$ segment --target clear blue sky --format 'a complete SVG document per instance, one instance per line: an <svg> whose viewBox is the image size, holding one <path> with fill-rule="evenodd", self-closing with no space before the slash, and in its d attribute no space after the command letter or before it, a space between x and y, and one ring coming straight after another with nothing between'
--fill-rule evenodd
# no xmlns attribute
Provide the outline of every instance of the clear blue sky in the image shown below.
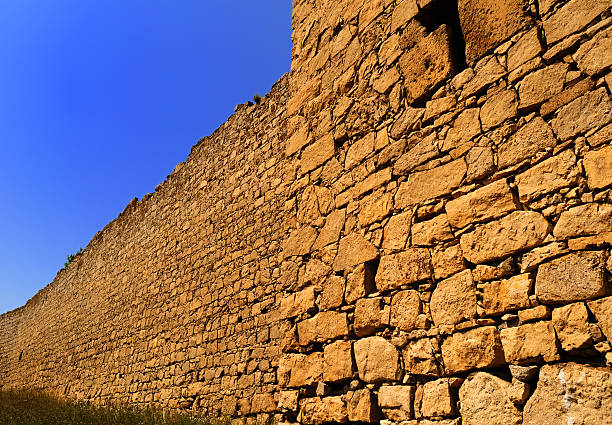
<svg viewBox="0 0 612 425"><path fill-rule="evenodd" d="M255 93L264 95L290 66L291 0L238 1L206 0L0 0L0 313L19 307L53 279L68 254L86 246L95 233L116 217L131 199L151 192L187 155L198 139L211 133L233 113L235 105L251 99Z"/></svg>

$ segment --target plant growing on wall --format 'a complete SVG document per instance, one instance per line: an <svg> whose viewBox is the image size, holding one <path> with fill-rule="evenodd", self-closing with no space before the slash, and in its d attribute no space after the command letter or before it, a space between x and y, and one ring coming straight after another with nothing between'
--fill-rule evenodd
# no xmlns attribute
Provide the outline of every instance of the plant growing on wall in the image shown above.
<svg viewBox="0 0 612 425"><path fill-rule="evenodd" d="M83 253L83 248L80 248L75 254L71 254L67 255L66 260L65 264L64 262L64 267L67 267L70 263L74 261L77 256Z"/></svg>

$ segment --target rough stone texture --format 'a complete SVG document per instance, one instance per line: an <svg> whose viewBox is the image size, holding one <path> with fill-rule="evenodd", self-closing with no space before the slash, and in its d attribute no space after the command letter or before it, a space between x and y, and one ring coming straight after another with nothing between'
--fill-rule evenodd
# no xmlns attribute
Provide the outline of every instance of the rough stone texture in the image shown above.
<svg viewBox="0 0 612 425"><path fill-rule="evenodd" d="M391 302L390 321L390 325L404 331L412 331L419 325L418 317L421 312L421 301L417 291L410 290L398 292L393 298Z"/></svg>
<svg viewBox="0 0 612 425"><path fill-rule="evenodd" d="M437 345L434 340L424 338L418 340L409 342L403 351L404 366L406 373L413 375L438 376L440 372L440 368L437 360L435 356L436 349L435 346Z"/></svg>
<svg viewBox="0 0 612 425"><path fill-rule="evenodd" d="M415 390L414 386L382 386L379 391L378 400L382 411L386 418L395 421L405 421L414 418L413 403Z"/></svg>
<svg viewBox="0 0 612 425"><path fill-rule="evenodd" d="M482 126L485 131L497 126L507 120L517 115L517 94L512 90L505 90L487 100L487 101L483 106L480 115Z"/></svg>
<svg viewBox="0 0 612 425"><path fill-rule="evenodd" d="M514 0L502 3L488 0L459 0L459 12L462 30L466 41L466 56L468 63L473 63L489 51L513 35L530 22L525 10L526 4L521 0Z"/></svg>
<svg viewBox="0 0 612 425"><path fill-rule="evenodd" d="M370 389L361 389L349 395L348 406L348 417L350 422L364 422L373 423L380 419L381 415L376 398Z"/></svg>
<svg viewBox="0 0 612 425"><path fill-rule="evenodd" d="M588 307L594 315L596 319L599 326L609 341L612 341L612 297L608 297L595 301L588 302Z"/></svg>
<svg viewBox="0 0 612 425"><path fill-rule="evenodd" d="M482 327L462 333L457 333L452 335L445 340L442 345L442 354L446 371L450 374L478 369L501 366L504 362L504 355L498 331L495 327Z"/></svg>
<svg viewBox="0 0 612 425"><path fill-rule="evenodd" d="M512 402L507 395L512 385L508 382L488 373L483 372L479 372L469 376L462 385L459 392L459 396L461 403L461 414L464 425L471 425L492 424L497 423L507 425L522 425L522 413Z"/></svg>
<svg viewBox="0 0 612 425"><path fill-rule="evenodd" d="M501 330L501 339L505 358L508 363L522 364L540 360L541 359L547 362L555 361L559 359L554 328L551 322L545 322L541 322L526 324L516 327Z"/></svg>
<svg viewBox="0 0 612 425"><path fill-rule="evenodd" d="M446 417L453 416L456 412L456 403L454 399L448 379L444 378L436 381L427 382L423 388L423 397L421 405L421 414L425 417Z"/></svg>
<svg viewBox="0 0 612 425"><path fill-rule="evenodd" d="M538 385L534 393L526 404L524 411L524 425L537 425L549 423L599 424L606 423L612 415L612 374L608 368L598 368L572 363L563 363L552 365L544 365L540 371Z"/></svg>
<svg viewBox="0 0 612 425"><path fill-rule="evenodd" d="M399 355L397 349L389 342L383 338L375 336L359 340L354 344L354 352L360 379L366 382L374 382L395 381L399 379L401 374L399 363Z"/></svg>
<svg viewBox="0 0 612 425"><path fill-rule="evenodd" d="M523 308L527 308L530 306L529 295L534 283L528 274L523 274L505 280L483 284L483 307L487 315L496 315Z"/></svg>
<svg viewBox="0 0 612 425"><path fill-rule="evenodd" d="M301 345L307 345L313 342L322 342L328 339L333 339L341 337L348 334L348 323L346 314L332 311L318 313L314 318L308 319L298 323L298 329L299 341Z"/></svg>
<svg viewBox="0 0 612 425"><path fill-rule="evenodd" d="M570 209L562 213L553 231L554 236L558 239L563 239L581 236L594 235L612 231L612 205L608 204L587 203Z"/></svg>
<svg viewBox="0 0 612 425"><path fill-rule="evenodd" d="M354 365L352 353L352 342L348 341L337 341L325 347L324 352L324 357L323 380L327 382L339 382L353 377Z"/></svg>
<svg viewBox="0 0 612 425"><path fill-rule="evenodd" d="M612 145L596 151L591 151L586 154L583 162L588 180L588 184L591 189L597 189L606 187L612 184Z"/></svg>
<svg viewBox="0 0 612 425"><path fill-rule="evenodd" d="M415 246L434 246L443 242L454 239L454 235L451 231L446 214L442 214L431 220L414 224L412 228L412 244Z"/></svg>
<svg viewBox="0 0 612 425"><path fill-rule="evenodd" d="M553 44L567 36L580 30L586 26L611 5L605 0L572 0L543 22L546 39L549 44Z"/></svg>
<svg viewBox="0 0 612 425"><path fill-rule="evenodd" d="M586 347L590 343L592 342L587 323L588 319L588 313L584 303L576 303L554 309L552 313L552 320L556 334L564 350L569 351Z"/></svg>
<svg viewBox="0 0 612 425"><path fill-rule="evenodd" d="M365 336L373 334L376 330L384 325L389 323L389 311L382 308L382 298L367 298L358 300L355 307L354 320L354 330L357 336Z"/></svg>
<svg viewBox="0 0 612 425"><path fill-rule="evenodd" d="M383 292L430 278L432 274L431 259L430 255L427 249L421 248L414 248L401 253L388 255L381 258L380 263L376 277L376 286L379 292Z"/></svg>
<svg viewBox="0 0 612 425"><path fill-rule="evenodd" d="M334 262L334 270L345 270L372 260L378 257L378 250L369 242L360 235L356 233L351 233L350 235L340 240L338 254Z"/></svg>
<svg viewBox="0 0 612 425"><path fill-rule="evenodd" d="M599 297L605 294L604 259L602 252L585 251L567 255L539 266L535 286L535 292L540 302L547 304L562 304Z"/></svg>
<svg viewBox="0 0 612 425"><path fill-rule="evenodd" d="M552 127L557 135L562 140L566 140L577 135L602 126L612 121L612 102L604 87L578 98L560 110L556 119L552 120Z"/></svg>
<svg viewBox="0 0 612 425"><path fill-rule="evenodd" d="M348 416L346 404L342 399L342 397L337 396L335 397L331 397L304 399L300 402L301 414L301 421L306 424L317 425L330 422L344 423L348 421Z"/></svg>
<svg viewBox="0 0 612 425"><path fill-rule="evenodd" d="M498 156L500 170L501 169L514 165L532 157L537 154L552 149L556 143L553 133L549 125L545 121L537 117L530 122L522 127L514 134L505 143L500 146Z"/></svg>
<svg viewBox="0 0 612 425"><path fill-rule="evenodd" d="M532 248L541 244L549 233L550 225L541 214L529 211L516 211L501 219L479 227L475 231L462 235L460 240L462 250L466 259L475 264L485 263L492 260L500 259L518 252Z"/></svg>
<svg viewBox="0 0 612 425"><path fill-rule="evenodd" d="M477 307L476 302L476 289L470 270L466 270L439 283L432 295L430 304L431 314L435 325L452 324L456 324L464 320L472 318L476 316Z"/></svg>

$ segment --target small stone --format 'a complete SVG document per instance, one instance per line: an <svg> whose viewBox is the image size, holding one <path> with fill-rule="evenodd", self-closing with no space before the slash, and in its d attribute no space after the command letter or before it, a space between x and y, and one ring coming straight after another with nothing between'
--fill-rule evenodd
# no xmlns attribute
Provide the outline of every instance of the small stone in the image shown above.
<svg viewBox="0 0 612 425"><path fill-rule="evenodd" d="M339 307L344 303L345 281L343 277L339 276L329 276L323 285L323 290L319 302L319 308L323 311Z"/></svg>
<svg viewBox="0 0 612 425"><path fill-rule="evenodd" d="M301 415L301 422L308 425L318 425L329 422L346 423L348 420L348 415L346 405L341 396L334 396L336 397L314 398L305 399L300 401Z"/></svg>
<svg viewBox="0 0 612 425"><path fill-rule="evenodd" d="M501 339L505 358L507 363L522 364L537 361L542 359L547 362L558 360L560 358L557 350L555 333L551 322L538 322L521 325L517 327L501 329Z"/></svg>
<svg viewBox="0 0 612 425"><path fill-rule="evenodd" d="M479 118L480 110L477 108L470 108L462 112L455 121L452 128L448 132L443 144L442 151L448 151L457 147L464 143L469 141L478 135L482 132Z"/></svg>
<svg viewBox="0 0 612 425"><path fill-rule="evenodd" d="M376 276L376 286L379 292L383 293L393 289L420 281L428 279L432 276L431 258L428 250L423 248L412 248L400 253L383 256L380 261L379 267Z"/></svg>
<svg viewBox="0 0 612 425"><path fill-rule="evenodd" d="M597 321L598 326L599 326L608 340L612 342L612 297L609 296L596 301L592 301L588 302L588 307L593 313Z"/></svg>
<svg viewBox="0 0 612 425"><path fill-rule="evenodd" d="M454 416L456 413L456 403L452 394L448 378L444 378L434 381L428 382L424 384L422 401L421 406L421 414L425 417L445 417Z"/></svg>
<svg viewBox="0 0 612 425"><path fill-rule="evenodd" d="M410 234L412 219L413 215L412 211L408 211L401 214L392 216L389 220L384 229L384 234L382 248L388 250L403 250L405 247Z"/></svg>
<svg viewBox="0 0 612 425"><path fill-rule="evenodd" d="M528 383L533 382L537 379L537 376L539 369L537 366L524 366L514 365L510 364L509 368L513 378L522 382Z"/></svg>
<svg viewBox="0 0 612 425"><path fill-rule="evenodd" d="M589 188L594 189L600 189L612 185L612 146L608 146L596 151L590 151L585 155L583 163L587 176Z"/></svg>
<svg viewBox="0 0 612 425"><path fill-rule="evenodd" d="M407 291L400 291L392 298L390 316L390 325L404 331L409 332L418 327L418 317L421 312L421 301L418 292L413 290L409 290Z"/></svg>
<svg viewBox="0 0 612 425"><path fill-rule="evenodd" d="M384 324L389 324L388 311L386 321L384 318L385 310L383 309L382 298L365 298L357 301L355 309L354 330L357 336L367 336L372 334Z"/></svg>
<svg viewBox="0 0 612 425"><path fill-rule="evenodd" d="M494 154L490 146L475 146L469 150L466 156L466 160L468 165L468 169L466 179L468 183L483 179L493 173L496 169Z"/></svg>
<svg viewBox="0 0 612 425"><path fill-rule="evenodd" d="M401 372L399 362L399 355L396 348L389 342L381 337L375 336L356 341L354 345L355 358L361 381L369 383L390 382L399 380L401 376Z"/></svg>
<svg viewBox="0 0 612 425"><path fill-rule="evenodd" d="M346 283L345 299L348 305L354 304L357 300L366 296L375 290L374 274L372 268L365 264L360 264L354 268L354 270L348 275Z"/></svg>
<svg viewBox="0 0 612 425"><path fill-rule="evenodd" d="M574 56L580 70L590 75L597 75L604 71L612 65L612 30L609 28L598 33L590 40L582 44Z"/></svg>
<svg viewBox="0 0 612 425"><path fill-rule="evenodd" d="M391 20L391 32L394 32L405 25L414 17L418 14L418 9L416 0L403 0L398 3L393 12Z"/></svg>
<svg viewBox="0 0 612 425"><path fill-rule="evenodd" d="M413 403L415 390L415 386L382 386L379 390L378 399L379 405L386 418L395 421L405 421L414 418Z"/></svg>
<svg viewBox="0 0 612 425"><path fill-rule="evenodd" d="M594 85L594 81L590 78L586 78L567 88L560 93L552 97L542 105L540 112L541 116L547 117L560 108L564 106L593 89Z"/></svg>
<svg viewBox="0 0 612 425"><path fill-rule="evenodd" d="M341 239L339 244L338 253L334 261L334 270L338 271L348 269L375 259L378 257L378 251L376 247L366 240L359 233L351 233L351 234Z"/></svg>
<svg viewBox="0 0 612 425"><path fill-rule="evenodd" d="M434 270L434 275L436 279L443 279L448 277L465 269L464 258L461 249L459 245L454 245L444 249L437 249L432 252L432 262Z"/></svg>
<svg viewBox="0 0 612 425"><path fill-rule="evenodd" d="M389 193L385 193L381 195L375 194L368 197L364 198L360 205L360 209L358 217L362 227L366 227L371 224L381 220L385 217L390 214L393 208L393 196Z"/></svg>
<svg viewBox="0 0 612 425"><path fill-rule="evenodd" d="M540 305L529 309L519 311L518 314L520 322L524 323L551 318L551 310L549 306Z"/></svg>
<svg viewBox="0 0 612 425"><path fill-rule="evenodd" d="M521 271L522 273L534 270L540 264L552 258L559 256L568 252L567 248L562 242L553 242L553 243L540 247L534 249L524 254L521 260Z"/></svg>
<svg viewBox="0 0 612 425"><path fill-rule="evenodd" d="M436 133L432 133L432 134L421 139L405 153L399 157L393 165L393 175L405 175L409 173L418 166L434 158L440 154L436 145Z"/></svg>
<svg viewBox="0 0 612 425"><path fill-rule="evenodd" d="M411 375L434 376L439 376L440 374L439 365L435 356L434 339L423 338L415 341L410 341L403 351L403 355L405 371L406 373Z"/></svg>
<svg viewBox="0 0 612 425"><path fill-rule="evenodd" d="M299 391L295 390L296 391L280 391L279 394L278 409L285 409L293 411L297 411L298 407L298 403Z"/></svg>
<svg viewBox="0 0 612 425"><path fill-rule="evenodd" d="M343 208L342 210L336 210L329 214L326 219L325 224L321 230L312 248L316 250L338 241L340 234L344 226L346 216L346 212Z"/></svg>
<svg viewBox="0 0 612 425"><path fill-rule="evenodd" d="M552 320L554 328L564 350L569 351L584 348L591 344L592 341L588 326L588 313L585 305L581 302L568 305L554 309L552 313Z"/></svg>
<svg viewBox="0 0 612 425"><path fill-rule="evenodd" d="M326 382L341 382L352 378L353 376L354 367L352 353L352 342L348 341L337 341L326 346L324 350L324 359L323 380Z"/></svg>
<svg viewBox="0 0 612 425"><path fill-rule="evenodd" d="M584 251L569 254L539 266L535 286L535 293L539 301L546 304L562 304L595 298L605 294L604 262L605 260L601 252Z"/></svg>
<svg viewBox="0 0 612 425"><path fill-rule="evenodd" d="M534 27L520 38L508 51L507 61L508 69L511 71L517 68L521 65L541 54L543 50L538 33L538 28Z"/></svg>
<svg viewBox="0 0 612 425"><path fill-rule="evenodd" d="M376 133L372 132L350 145L346 155L345 164L345 169L349 169L360 163L364 159L370 154L374 151L374 144L375 134Z"/></svg>
<svg viewBox="0 0 612 425"><path fill-rule="evenodd" d="M501 424L508 425L522 425L522 413L514 404L508 395L513 385L491 374L483 372L479 372L471 375L464 382L459 391L459 395L461 406L460 411L463 425Z"/></svg>
<svg viewBox="0 0 612 425"><path fill-rule="evenodd" d="M299 167L300 165L300 173L303 174L313 170L322 165L335 155L335 147L333 137L330 134L314 142L305 149L300 157Z"/></svg>
<svg viewBox="0 0 612 425"><path fill-rule="evenodd" d="M483 284L483 307L487 315L499 315L511 311L529 307L530 306L529 297L530 290L533 285L533 281L528 274L522 274L505 280Z"/></svg>
<svg viewBox="0 0 612 425"><path fill-rule="evenodd" d="M461 333L456 333L447 338L442 345L442 354L447 374L454 374L476 369L482 369L492 367L498 367L504 364L504 354L498 330L493 326L488 326L477 328Z"/></svg>
<svg viewBox="0 0 612 425"><path fill-rule="evenodd" d="M472 279L472 275L470 270L465 270L441 282L439 282L432 295L430 303L431 316L436 326L447 324L457 324L464 320L476 317L477 312L476 293L475 285Z"/></svg>
<svg viewBox="0 0 612 425"><path fill-rule="evenodd" d="M292 232L289 238L286 239L283 244L283 258L287 258L293 256L299 256L308 254L318 236L317 230L310 226L306 226Z"/></svg>
<svg viewBox="0 0 612 425"><path fill-rule="evenodd" d="M354 392L348 396L348 415L349 421L373 423L381 419L381 413L376 402L376 398L370 389L362 389Z"/></svg>

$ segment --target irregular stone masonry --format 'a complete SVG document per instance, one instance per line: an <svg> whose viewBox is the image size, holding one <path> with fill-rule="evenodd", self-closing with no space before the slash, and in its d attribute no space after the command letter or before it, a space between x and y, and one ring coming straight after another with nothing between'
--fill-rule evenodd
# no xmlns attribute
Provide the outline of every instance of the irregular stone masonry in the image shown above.
<svg viewBox="0 0 612 425"><path fill-rule="evenodd" d="M199 410L212 415L231 415L239 425L269 421L309 424L383 421L410 425L608 423L612 415L612 145L612 4L607 0L318 0L295 0L291 73L281 79L260 105L242 106L218 131L195 146L190 156L155 193L136 203L94 238L82 256L25 306L0 317L0 388L34 386L95 403L123 402Z"/></svg>

